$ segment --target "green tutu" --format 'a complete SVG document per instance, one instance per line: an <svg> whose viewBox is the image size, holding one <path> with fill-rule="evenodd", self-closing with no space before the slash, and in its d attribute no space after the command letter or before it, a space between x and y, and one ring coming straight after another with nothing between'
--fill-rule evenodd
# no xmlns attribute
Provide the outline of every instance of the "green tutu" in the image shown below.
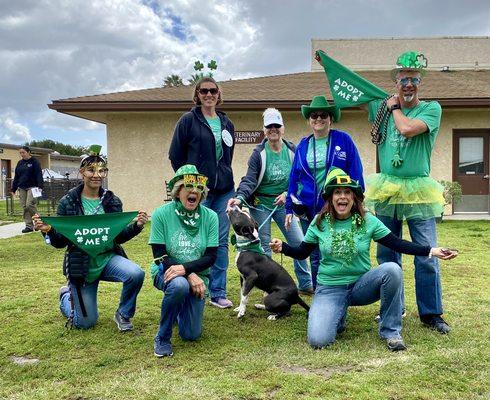
<svg viewBox="0 0 490 400"><path fill-rule="evenodd" d="M428 177L418 177L402 178L390 175L379 173L367 177L366 182L365 203L368 208L375 211L379 215L400 219L428 219L441 216L444 208L443 187L435 179Z"/></svg>

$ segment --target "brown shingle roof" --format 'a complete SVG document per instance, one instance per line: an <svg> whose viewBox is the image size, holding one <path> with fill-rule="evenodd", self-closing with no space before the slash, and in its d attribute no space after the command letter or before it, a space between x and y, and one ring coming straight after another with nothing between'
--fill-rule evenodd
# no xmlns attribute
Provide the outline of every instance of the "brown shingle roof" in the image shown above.
<svg viewBox="0 0 490 400"><path fill-rule="evenodd" d="M292 74L225 81L220 82L225 102L221 109L242 109L263 108L264 104L272 106L276 105L296 110L299 105L310 101L313 96L322 94L331 99L326 77L323 72L305 72ZM118 111L169 110L188 109L191 102L192 86L147 89L55 100L48 106L60 112L87 111ZM475 71L466 70L449 72L427 71L420 92L423 99L437 99L445 106L490 106L490 70ZM389 93L394 89L388 71L364 71L358 73Z"/></svg>

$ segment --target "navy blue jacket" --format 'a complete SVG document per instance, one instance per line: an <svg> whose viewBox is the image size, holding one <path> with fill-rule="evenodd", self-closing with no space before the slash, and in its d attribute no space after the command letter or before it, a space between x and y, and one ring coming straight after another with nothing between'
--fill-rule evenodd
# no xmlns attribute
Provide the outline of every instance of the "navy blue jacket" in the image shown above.
<svg viewBox="0 0 490 400"><path fill-rule="evenodd" d="M264 139L261 143L256 146L251 155L248 161L248 167L246 175L242 178L236 193L235 197L240 198L250 203L252 196L261 183L266 170L266 157L265 144L269 139ZM288 149L292 164L294 158L294 154L296 147L293 143L282 139L283 143Z"/></svg>
<svg viewBox="0 0 490 400"><path fill-rule="evenodd" d="M232 161L235 142L234 133L234 126L224 112L216 111L221 123L221 129L226 130L230 133L233 141L231 148L222 141L223 155L218 162L216 158L216 152L215 139L211 129L202 112L200 106L195 106L191 111L184 114L179 120L176 125L169 151L169 157L174 171L186 164L190 164L195 165L200 173L208 177L208 187L210 191L219 194L228 192L234 188L233 173L231 165Z"/></svg>
<svg viewBox="0 0 490 400"><path fill-rule="evenodd" d="M323 187L317 187L313 171L310 170L307 161L307 154L309 141L313 134L311 134L301 140L297 147L290 176L288 192L286 199L285 209L287 214L305 215L310 221L320 211L324 204L321 194ZM340 168L346 172L351 178L357 180L364 191L363 169L361 160L357 149L350 135L342 131L332 129L329 133L329 141L325 163L327 172L333 166Z"/></svg>
<svg viewBox="0 0 490 400"><path fill-rule="evenodd" d="M15 174L11 189L13 193L19 188L26 190L30 188L35 187L43 188L43 183L42 170L39 161L35 157L31 157L31 158L27 160L21 159L17 164L15 170Z"/></svg>

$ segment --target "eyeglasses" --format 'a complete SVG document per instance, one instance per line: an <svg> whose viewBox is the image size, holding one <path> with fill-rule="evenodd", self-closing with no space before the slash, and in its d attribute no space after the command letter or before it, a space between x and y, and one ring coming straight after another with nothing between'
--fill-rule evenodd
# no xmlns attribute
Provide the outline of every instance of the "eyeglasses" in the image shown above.
<svg viewBox="0 0 490 400"><path fill-rule="evenodd" d="M281 128L282 125L274 123L272 124L270 124L264 127L267 129L271 129L274 128L278 129Z"/></svg>
<svg viewBox="0 0 490 400"><path fill-rule="evenodd" d="M219 91L219 89L217 88L209 88L211 89L205 88L201 88L197 91L202 95L207 95L208 93L208 92L212 95L216 95Z"/></svg>
<svg viewBox="0 0 490 400"><path fill-rule="evenodd" d="M87 177L92 177L96 175L96 173L99 177L103 178L107 177L108 173L108 168L100 167L102 168L88 167L83 170L83 174Z"/></svg>
<svg viewBox="0 0 490 400"><path fill-rule="evenodd" d="M417 86L420 84L421 80L420 78L416 77L405 77L398 80L398 82L404 87L408 86L409 82L411 82L413 86Z"/></svg>
<svg viewBox="0 0 490 400"><path fill-rule="evenodd" d="M327 119L329 116L330 115L326 112L312 112L309 117L314 120L318 119L319 116L322 119Z"/></svg>

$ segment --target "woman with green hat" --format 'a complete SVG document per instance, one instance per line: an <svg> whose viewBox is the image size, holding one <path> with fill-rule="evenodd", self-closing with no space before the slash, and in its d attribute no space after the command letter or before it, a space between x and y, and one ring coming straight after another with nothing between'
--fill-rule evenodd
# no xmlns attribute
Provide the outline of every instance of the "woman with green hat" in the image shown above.
<svg viewBox="0 0 490 400"><path fill-rule="evenodd" d="M306 258L319 244L321 255L317 286L309 314L308 323L308 343L315 348L322 348L333 343L337 334L344 330L348 306L366 305L381 300L379 328L379 336L385 340L389 349L393 351L406 350L401 334L402 323L400 294L403 283L402 270L395 262L385 262L372 270L370 260L370 245L372 240L397 251L407 254L440 258L446 260L456 257L456 252L438 247L424 246L403 240L392 234L380 220L364 210L362 189L358 181L353 179L340 168L334 168L329 171L322 193L324 205L309 227L304 240L299 247L294 248L278 239L273 239L270 245L273 251L298 259Z"/></svg>
<svg viewBox="0 0 490 400"><path fill-rule="evenodd" d="M358 181L364 191L363 168L358 151L350 135L342 131L331 128L332 122L338 122L340 118L340 109L329 103L325 96L315 96L309 105L303 105L301 109L302 115L307 119L312 130L311 134L301 140L296 149L290 176L285 206L286 212L286 228L291 225L293 213L299 216L303 231L306 232L313 218L323 207L324 201L321 194L327 171L332 167L337 167L343 169L354 179ZM310 258L313 285L315 288L320 256L318 251L314 251Z"/></svg>
<svg viewBox="0 0 490 400"><path fill-rule="evenodd" d="M149 243L152 247L154 261L151 267L151 274L155 288L164 291L159 329L154 341L154 353L156 357L173 356L171 340L173 326L177 321L181 338L185 340L195 340L200 337L202 330L202 321L205 302L204 298L209 281L209 270L217 258L218 238L218 217L215 212L201 204L207 193L207 177L200 174L195 166L187 164L178 169L175 176L168 184L173 201L158 208L153 212Z"/></svg>

